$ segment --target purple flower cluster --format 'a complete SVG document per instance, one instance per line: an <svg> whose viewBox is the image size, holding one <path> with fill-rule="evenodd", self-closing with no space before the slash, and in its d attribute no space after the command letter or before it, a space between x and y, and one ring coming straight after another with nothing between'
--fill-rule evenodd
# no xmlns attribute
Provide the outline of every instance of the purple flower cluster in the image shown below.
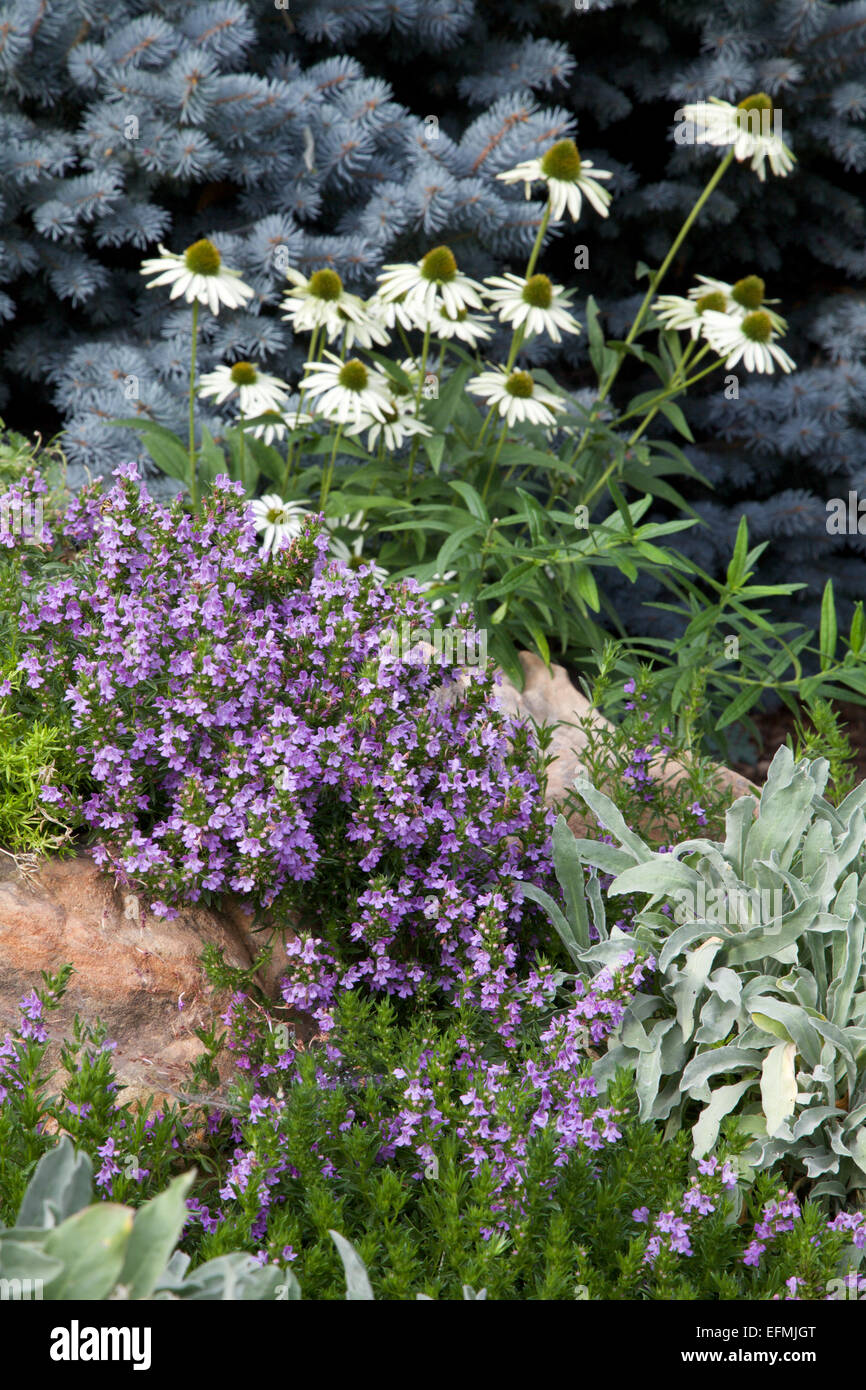
<svg viewBox="0 0 866 1390"><path fill-rule="evenodd" d="M613 1109L596 1105L597 1089L592 1077L581 1076L589 1042L602 1043L616 1027L652 961L636 961L634 950L628 950L615 968L603 970L588 988L578 980L571 1000L538 1035L529 1027L542 1011L549 1014L556 994L556 977L551 968L533 969L520 987L520 1040L531 1030L538 1040L528 1045L513 1041L503 1061L490 1060L484 1040L463 1035L420 1050L411 1068L396 1067L391 1074L401 1084L375 1121L381 1140L378 1159L386 1163L403 1150L421 1166L413 1175L418 1181L435 1171L437 1147L448 1134L457 1138L462 1159L473 1172L489 1163L503 1230L509 1230L521 1213L521 1197L532 1140L546 1132L552 1137L555 1167L564 1165L573 1151L594 1152L622 1137ZM245 1197L253 1180L259 1208L256 1221L263 1231L278 1174L299 1175L296 1169L283 1158L262 1175L256 1161L257 1129L264 1124L281 1151L286 1141L281 1126L287 1101L281 1087L278 1096L253 1095L245 1125L233 1117L234 1159L219 1195L226 1201ZM235 996L224 1019L230 1029L228 1044L241 1067L257 1081L274 1070L271 1066L252 1068L246 1055L254 1041L242 995ZM324 1048L317 1078L320 1090L334 1089L345 1077L345 1060L337 1047ZM320 1153L317 1139L310 1154L317 1170L326 1178L340 1178L331 1161ZM286 1073L285 1086L300 1078L290 1051L277 1058L276 1067ZM208 1229L215 1229L225 1214L200 1210L197 1204L190 1212ZM349 1106L339 1130L368 1125Z"/></svg>
<svg viewBox="0 0 866 1390"><path fill-rule="evenodd" d="M654 1265L663 1249L690 1257L693 1252L689 1236L694 1222L716 1211L723 1190L733 1190L737 1184L736 1169L727 1161L721 1164L714 1155L698 1162L699 1176L693 1177L689 1187L681 1199L679 1212L672 1210L660 1213L654 1223L654 1234L649 1238L643 1260L645 1264ZM644 1207L633 1211L633 1219L640 1224L649 1220L648 1208Z"/></svg>
<svg viewBox="0 0 866 1390"><path fill-rule="evenodd" d="M43 1015L43 1003L34 989L21 998L18 1005L20 1016L15 1038L8 1031L0 1043L0 1106L6 1101L11 1087L19 1091L25 1089L20 1077L20 1066L22 1054L22 1045L30 1042L41 1044L47 1041L47 1032Z"/></svg>
<svg viewBox="0 0 866 1390"><path fill-rule="evenodd" d="M779 1200L766 1203L763 1209L761 1220L755 1225L754 1233L757 1238L750 1243L743 1256L743 1264L757 1268L766 1249L766 1243L771 1241L780 1233L794 1230L794 1221L800 1217L800 1208L795 1194L791 1192L785 1193L783 1189L779 1189Z"/></svg>
<svg viewBox="0 0 866 1390"><path fill-rule="evenodd" d="M544 809L528 733L505 719L494 705L492 671L456 671L409 661L382 660L383 633L404 617L420 623L428 612L411 581L398 593L375 586L367 569L353 571L327 559L328 537L312 522L302 538L263 564L240 486L220 477L197 518L155 503L126 464L106 497L85 499L67 519L76 540L87 541L83 568L44 590L21 618L21 630L33 640L20 665L35 690L54 672L65 680L80 743L75 754L97 789L79 800L67 799L99 835L93 857L148 894L155 915L174 916L178 903L229 890L281 909L318 902L323 917L343 916L347 965L312 960L324 947L301 944L295 964L309 979L294 1001L325 1015L333 989L363 982L371 989L407 997L428 986L502 1012L519 950L520 892L497 893L503 880L547 877L551 815Z"/></svg>

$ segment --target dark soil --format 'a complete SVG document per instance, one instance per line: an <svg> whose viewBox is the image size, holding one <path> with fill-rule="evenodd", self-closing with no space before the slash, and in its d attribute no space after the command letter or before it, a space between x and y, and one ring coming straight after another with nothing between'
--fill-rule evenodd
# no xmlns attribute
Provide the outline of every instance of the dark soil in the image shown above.
<svg viewBox="0 0 866 1390"><path fill-rule="evenodd" d="M761 738L760 751L752 762L733 762L731 766L754 782L760 784L765 781L768 768L777 749L786 742L789 734L796 745L796 737L794 732L795 716L783 706L774 710L758 712L752 716ZM840 701L836 706L844 722L846 733L855 755L858 782L866 779L866 707Z"/></svg>

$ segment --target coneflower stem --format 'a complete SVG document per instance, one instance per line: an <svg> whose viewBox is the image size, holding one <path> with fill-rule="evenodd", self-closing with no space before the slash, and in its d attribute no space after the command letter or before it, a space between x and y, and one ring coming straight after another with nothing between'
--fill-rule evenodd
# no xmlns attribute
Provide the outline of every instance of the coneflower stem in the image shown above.
<svg viewBox="0 0 866 1390"><path fill-rule="evenodd" d="M195 383L199 302L194 300L192 306L192 332L189 401L189 450L190 494L193 511L197 510L197 487L196 464L195 435Z"/></svg>

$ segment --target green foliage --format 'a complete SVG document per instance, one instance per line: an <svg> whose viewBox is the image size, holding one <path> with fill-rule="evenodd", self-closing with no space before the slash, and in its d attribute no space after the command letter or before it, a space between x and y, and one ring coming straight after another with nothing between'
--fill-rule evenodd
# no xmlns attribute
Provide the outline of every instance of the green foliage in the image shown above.
<svg viewBox="0 0 866 1390"><path fill-rule="evenodd" d="M637 916L636 940L658 954L657 993L636 997L594 1075L603 1086L621 1065L633 1066L642 1118L667 1121L668 1133L685 1123L697 1103L701 1108L692 1131L694 1155L701 1156L714 1146L723 1117L735 1112L739 1131L751 1139L745 1159L758 1170L782 1161L816 1180L815 1192L839 1197L866 1186L866 853L866 782L835 808L823 796L830 767L825 759L795 763L790 749L779 749L758 802L752 795L738 799L727 813L724 843L696 837L672 846L669 854L656 853L624 826L615 805L585 781L578 784L579 793L619 844L619 849L580 839L576 845L583 861L616 874L608 894L648 893L649 906Z"/></svg>
<svg viewBox="0 0 866 1390"><path fill-rule="evenodd" d="M829 764L828 785L832 790L834 804L844 800L856 785L856 764L854 750L839 713L830 702L818 699L811 704L805 714L798 717L795 727L795 742L789 735L788 744L792 749L796 761L825 757Z"/></svg>
<svg viewBox="0 0 866 1390"><path fill-rule="evenodd" d="M0 699L0 847L15 854L60 848L68 833L68 826L39 798L43 785L57 785L75 776L75 768L71 753L71 725L68 717L58 720L63 711L52 710L52 722L32 717L28 711L29 700L19 700L22 678L10 665L0 664L0 680L7 679L12 687L8 695Z"/></svg>
<svg viewBox="0 0 866 1390"><path fill-rule="evenodd" d="M0 1279L37 1281L45 1300L166 1299L246 1300L276 1298L281 1287L294 1287L293 1277L272 1267L260 1268L250 1257L239 1254L204 1264L190 1274L188 1257L175 1250L186 1218L185 1198L195 1178L195 1173L176 1178L164 1192L134 1210L114 1202L92 1202L92 1163L86 1154L76 1151L66 1135L41 1158L24 1195L14 1226L0 1229Z"/></svg>
<svg viewBox="0 0 866 1390"><path fill-rule="evenodd" d="M366 1300L765 1299L783 1295L791 1275L807 1280L799 1296L820 1299L834 1276L857 1262L843 1232L829 1232L819 1207L807 1205L794 1229L776 1238L759 1269L742 1263L750 1228L779 1184L770 1176L716 1195L714 1209L700 1216L681 1207L690 1184L714 1181L693 1171L687 1133L664 1138L660 1127L639 1121L632 1086L624 1071L612 1079L608 1093L622 1138L557 1166L549 1133L533 1143L518 1213L501 1229L502 1202L487 1164L474 1172L460 1156L452 1135L437 1143L437 1165L419 1174L417 1157L401 1147L383 1163L381 1125L393 1114L422 1049L432 1046L440 1053L439 1074L458 1104L462 1085L448 1052L458 1036L477 1036L478 1020L465 1011L452 1023L418 1011L410 1027L399 1027L392 1004L345 994L329 1042L340 1051L329 1063L321 1046L287 1055L279 1027L255 1005L246 1009L244 1049L252 1064L202 1126L202 1110L190 1100L166 1114L117 1107L110 1058L100 1031L77 1026L63 1058L70 1077L57 1094L49 1091L44 1044L27 1037L14 1045L18 1081L0 1105L0 1210L10 1227L0 1227L0 1278L42 1278L45 1297ZM684 1210L692 1254L649 1248L655 1217ZM244 1153L252 1180L223 1203L216 1223L195 1220L219 1199L232 1161ZM278 1127L249 1113L253 1092L281 1107ZM719 1154L736 1165L747 1140L732 1129ZM69 970L38 992L49 1008L60 999ZM96 1180L105 1200L92 1204L93 1155L103 1164ZM69 1132L59 1144L44 1130L48 1118ZM262 1192L269 1193L265 1234L260 1225Z"/></svg>

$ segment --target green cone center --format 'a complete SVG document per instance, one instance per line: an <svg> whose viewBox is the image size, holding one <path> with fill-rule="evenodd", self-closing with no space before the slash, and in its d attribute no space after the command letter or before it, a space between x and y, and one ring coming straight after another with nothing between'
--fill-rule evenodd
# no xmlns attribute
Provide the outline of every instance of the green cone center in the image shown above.
<svg viewBox="0 0 866 1390"><path fill-rule="evenodd" d="M308 286L310 294L324 301L334 301L339 299L343 289L342 280L336 272L330 269L319 269L310 278Z"/></svg>
<svg viewBox="0 0 866 1390"><path fill-rule="evenodd" d="M358 358L351 359L342 366L338 376L339 384L345 389L355 392L360 392L366 388L368 381L368 372L366 367Z"/></svg>
<svg viewBox="0 0 866 1390"><path fill-rule="evenodd" d="M762 343L769 343L773 331L771 321L767 313L763 311L749 313L743 321L741 327L743 334L753 342Z"/></svg>
<svg viewBox="0 0 866 1390"><path fill-rule="evenodd" d="M549 309L553 299L553 289L551 281L545 274L535 274L528 279L522 292L522 299L531 306L542 309Z"/></svg>
<svg viewBox="0 0 866 1390"><path fill-rule="evenodd" d="M713 291L704 295L697 300L696 306L698 314L703 314L708 310L724 313L727 309L727 302L725 294L720 291Z"/></svg>
<svg viewBox="0 0 866 1390"><path fill-rule="evenodd" d="M230 372L232 382L237 386L249 386L253 385L257 382L259 374L255 366L248 362L242 361L233 365Z"/></svg>
<svg viewBox="0 0 866 1390"><path fill-rule="evenodd" d="M209 239L200 239L187 248L184 254L185 267L192 273L205 276L218 275L221 264L221 257L219 251Z"/></svg>
<svg viewBox="0 0 866 1390"><path fill-rule="evenodd" d="M541 169L545 177L567 182L574 182L580 174L582 165L579 153L573 140L563 140L554 144L544 155L541 162Z"/></svg>
<svg viewBox="0 0 866 1390"><path fill-rule="evenodd" d="M773 101L768 94L761 92L750 95L738 103L738 110L750 111L751 110L773 110Z"/></svg>
<svg viewBox="0 0 866 1390"><path fill-rule="evenodd" d="M505 389L511 396L525 399L533 397L534 384L531 375L524 371L514 371L508 378L505 384Z"/></svg>
<svg viewBox="0 0 866 1390"><path fill-rule="evenodd" d="M732 298L740 306L748 310L759 310L764 301L766 287L764 280L754 274L737 281L732 288Z"/></svg>
<svg viewBox="0 0 866 1390"><path fill-rule="evenodd" d="M457 273L457 264L453 253L449 247L443 245L435 248L428 252L422 260L420 268L422 276L427 280L441 283L448 282L454 279Z"/></svg>
<svg viewBox="0 0 866 1390"><path fill-rule="evenodd" d="M746 98L738 104L737 126L742 131L753 134L770 135L774 127L774 110L771 98L765 93L758 93Z"/></svg>

